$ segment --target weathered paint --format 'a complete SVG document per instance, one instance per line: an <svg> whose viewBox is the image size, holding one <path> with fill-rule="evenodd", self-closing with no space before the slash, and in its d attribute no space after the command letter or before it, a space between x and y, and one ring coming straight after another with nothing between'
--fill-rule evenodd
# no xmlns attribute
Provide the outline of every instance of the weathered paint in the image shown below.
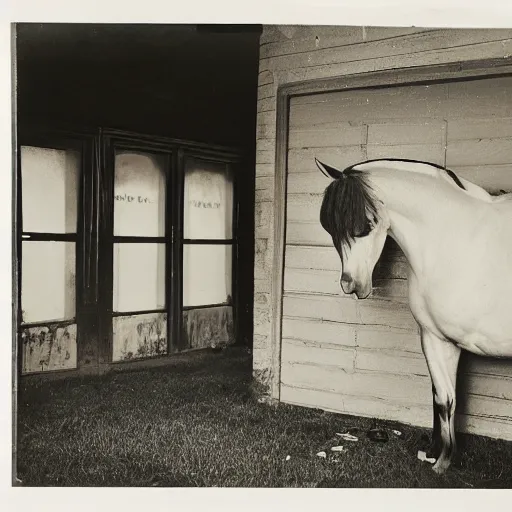
<svg viewBox="0 0 512 512"><path fill-rule="evenodd" d="M212 346L227 345L234 342L233 310L231 306L218 306L220 307L204 308L184 311L183 316L183 339L186 340L186 348L203 348Z"/></svg>
<svg viewBox="0 0 512 512"><path fill-rule="evenodd" d="M77 325L73 323L65 325L61 324L56 324L44 326L23 328L21 332L22 350L22 374L57 370L74 369L77 365Z"/></svg>
<svg viewBox="0 0 512 512"><path fill-rule="evenodd" d="M150 313L130 316L119 316L113 318L113 350L112 361L125 361L163 355L167 353L167 313Z"/></svg>

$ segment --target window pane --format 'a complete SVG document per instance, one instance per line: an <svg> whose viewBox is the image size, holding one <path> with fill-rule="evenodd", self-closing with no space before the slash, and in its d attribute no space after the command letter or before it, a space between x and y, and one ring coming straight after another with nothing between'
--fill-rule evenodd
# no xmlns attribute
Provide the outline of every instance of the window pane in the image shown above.
<svg viewBox="0 0 512 512"><path fill-rule="evenodd" d="M24 241L22 245L22 321L26 323L67 320L73 319L75 315L75 275L76 271L75 254L75 242L56 242Z"/></svg>
<svg viewBox="0 0 512 512"><path fill-rule="evenodd" d="M167 315L164 313L152 313L147 314L113 317L113 361L123 361L167 354Z"/></svg>
<svg viewBox="0 0 512 512"><path fill-rule="evenodd" d="M77 325L73 323L68 325L54 325L24 328L21 333L22 345L22 374L37 372L58 370L72 369L77 367Z"/></svg>
<svg viewBox="0 0 512 512"><path fill-rule="evenodd" d="M114 312L126 312L151 310L165 307L165 244L133 243L115 243L114 248L114 265L113 308Z"/></svg>
<svg viewBox="0 0 512 512"><path fill-rule="evenodd" d="M77 214L78 180L81 165L79 152L71 150L62 150L25 146L21 146L22 203L22 223L24 232L75 233L77 228Z"/></svg>
<svg viewBox="0 0 512 512"><path fill-rule="evenodd" d="M183 245L183 306L193 306L231 302L232 273L232 245Z"/></svg>
<svg viewBox="0 0 512 512"><path fill-rule="evenodd" d="M192 159L187 162L185 173L184 196L184 238L193 239L232 239L233 195L233 182L232 175L226 164L208 162L198 159Z"/></svg>
<svg viewBox="0 0 512 512"><path fill-rule="evenodd" d="M165 156L125 151L117 151L115 157L114 212L114 235L121 236L165 236Z"/></svg>

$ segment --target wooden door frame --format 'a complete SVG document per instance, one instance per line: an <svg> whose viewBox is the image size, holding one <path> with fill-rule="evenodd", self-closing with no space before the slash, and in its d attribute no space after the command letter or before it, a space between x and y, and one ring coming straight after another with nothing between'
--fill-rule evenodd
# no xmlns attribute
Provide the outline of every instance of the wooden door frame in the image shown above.
<svg viewBox="0 0 512 512"><path fill-rule="evenodd" d="M497 59L484 59L430 66L424 66L363 73L284 84L278 87L276 102L276 142L274 188L274 213L273 266L271 274L271 315L270 338L272 345L270 367L270 397L274 400L280 400L283 295L286 234L287 172L290 102L293 97L367 89L378 89L411 85L430 85L441 83L512 76L512 57Z"/></svg>

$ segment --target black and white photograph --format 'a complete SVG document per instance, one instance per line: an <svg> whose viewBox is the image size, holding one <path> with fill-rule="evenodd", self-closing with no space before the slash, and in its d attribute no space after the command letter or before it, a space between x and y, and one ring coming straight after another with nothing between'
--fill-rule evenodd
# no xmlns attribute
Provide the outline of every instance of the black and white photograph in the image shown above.
<svg viewBox="0 0 512 512"><path fill-rule="evenodd" d="M11 20L12 144L12 187L12 274L4 279L12 284L12 487L312 489L512 489L512 18L504 5L502 26L447 26L442 23L329 23L265 23L265 16L241 22L171 22L70 22Z"/></svg>

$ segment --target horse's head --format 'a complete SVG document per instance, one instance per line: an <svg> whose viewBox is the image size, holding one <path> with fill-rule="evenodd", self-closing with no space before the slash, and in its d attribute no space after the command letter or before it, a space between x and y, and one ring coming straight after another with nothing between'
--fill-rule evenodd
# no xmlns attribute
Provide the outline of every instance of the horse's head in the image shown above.
<svg viewBox="0 0 512 512"><path fill-rule="evenodd" d="M323 173L334 179L328 186L325 191L320 214L320 221L324 229L331 235L334 245L340 256L341 262L340 284L344 293L348 294L355 293L358 298L366 298L371 293L373 270L382 252L390 224L388 214L382 203L375 197L364 172L350 168L342 172L316 160L317 165Z"/></svg>

